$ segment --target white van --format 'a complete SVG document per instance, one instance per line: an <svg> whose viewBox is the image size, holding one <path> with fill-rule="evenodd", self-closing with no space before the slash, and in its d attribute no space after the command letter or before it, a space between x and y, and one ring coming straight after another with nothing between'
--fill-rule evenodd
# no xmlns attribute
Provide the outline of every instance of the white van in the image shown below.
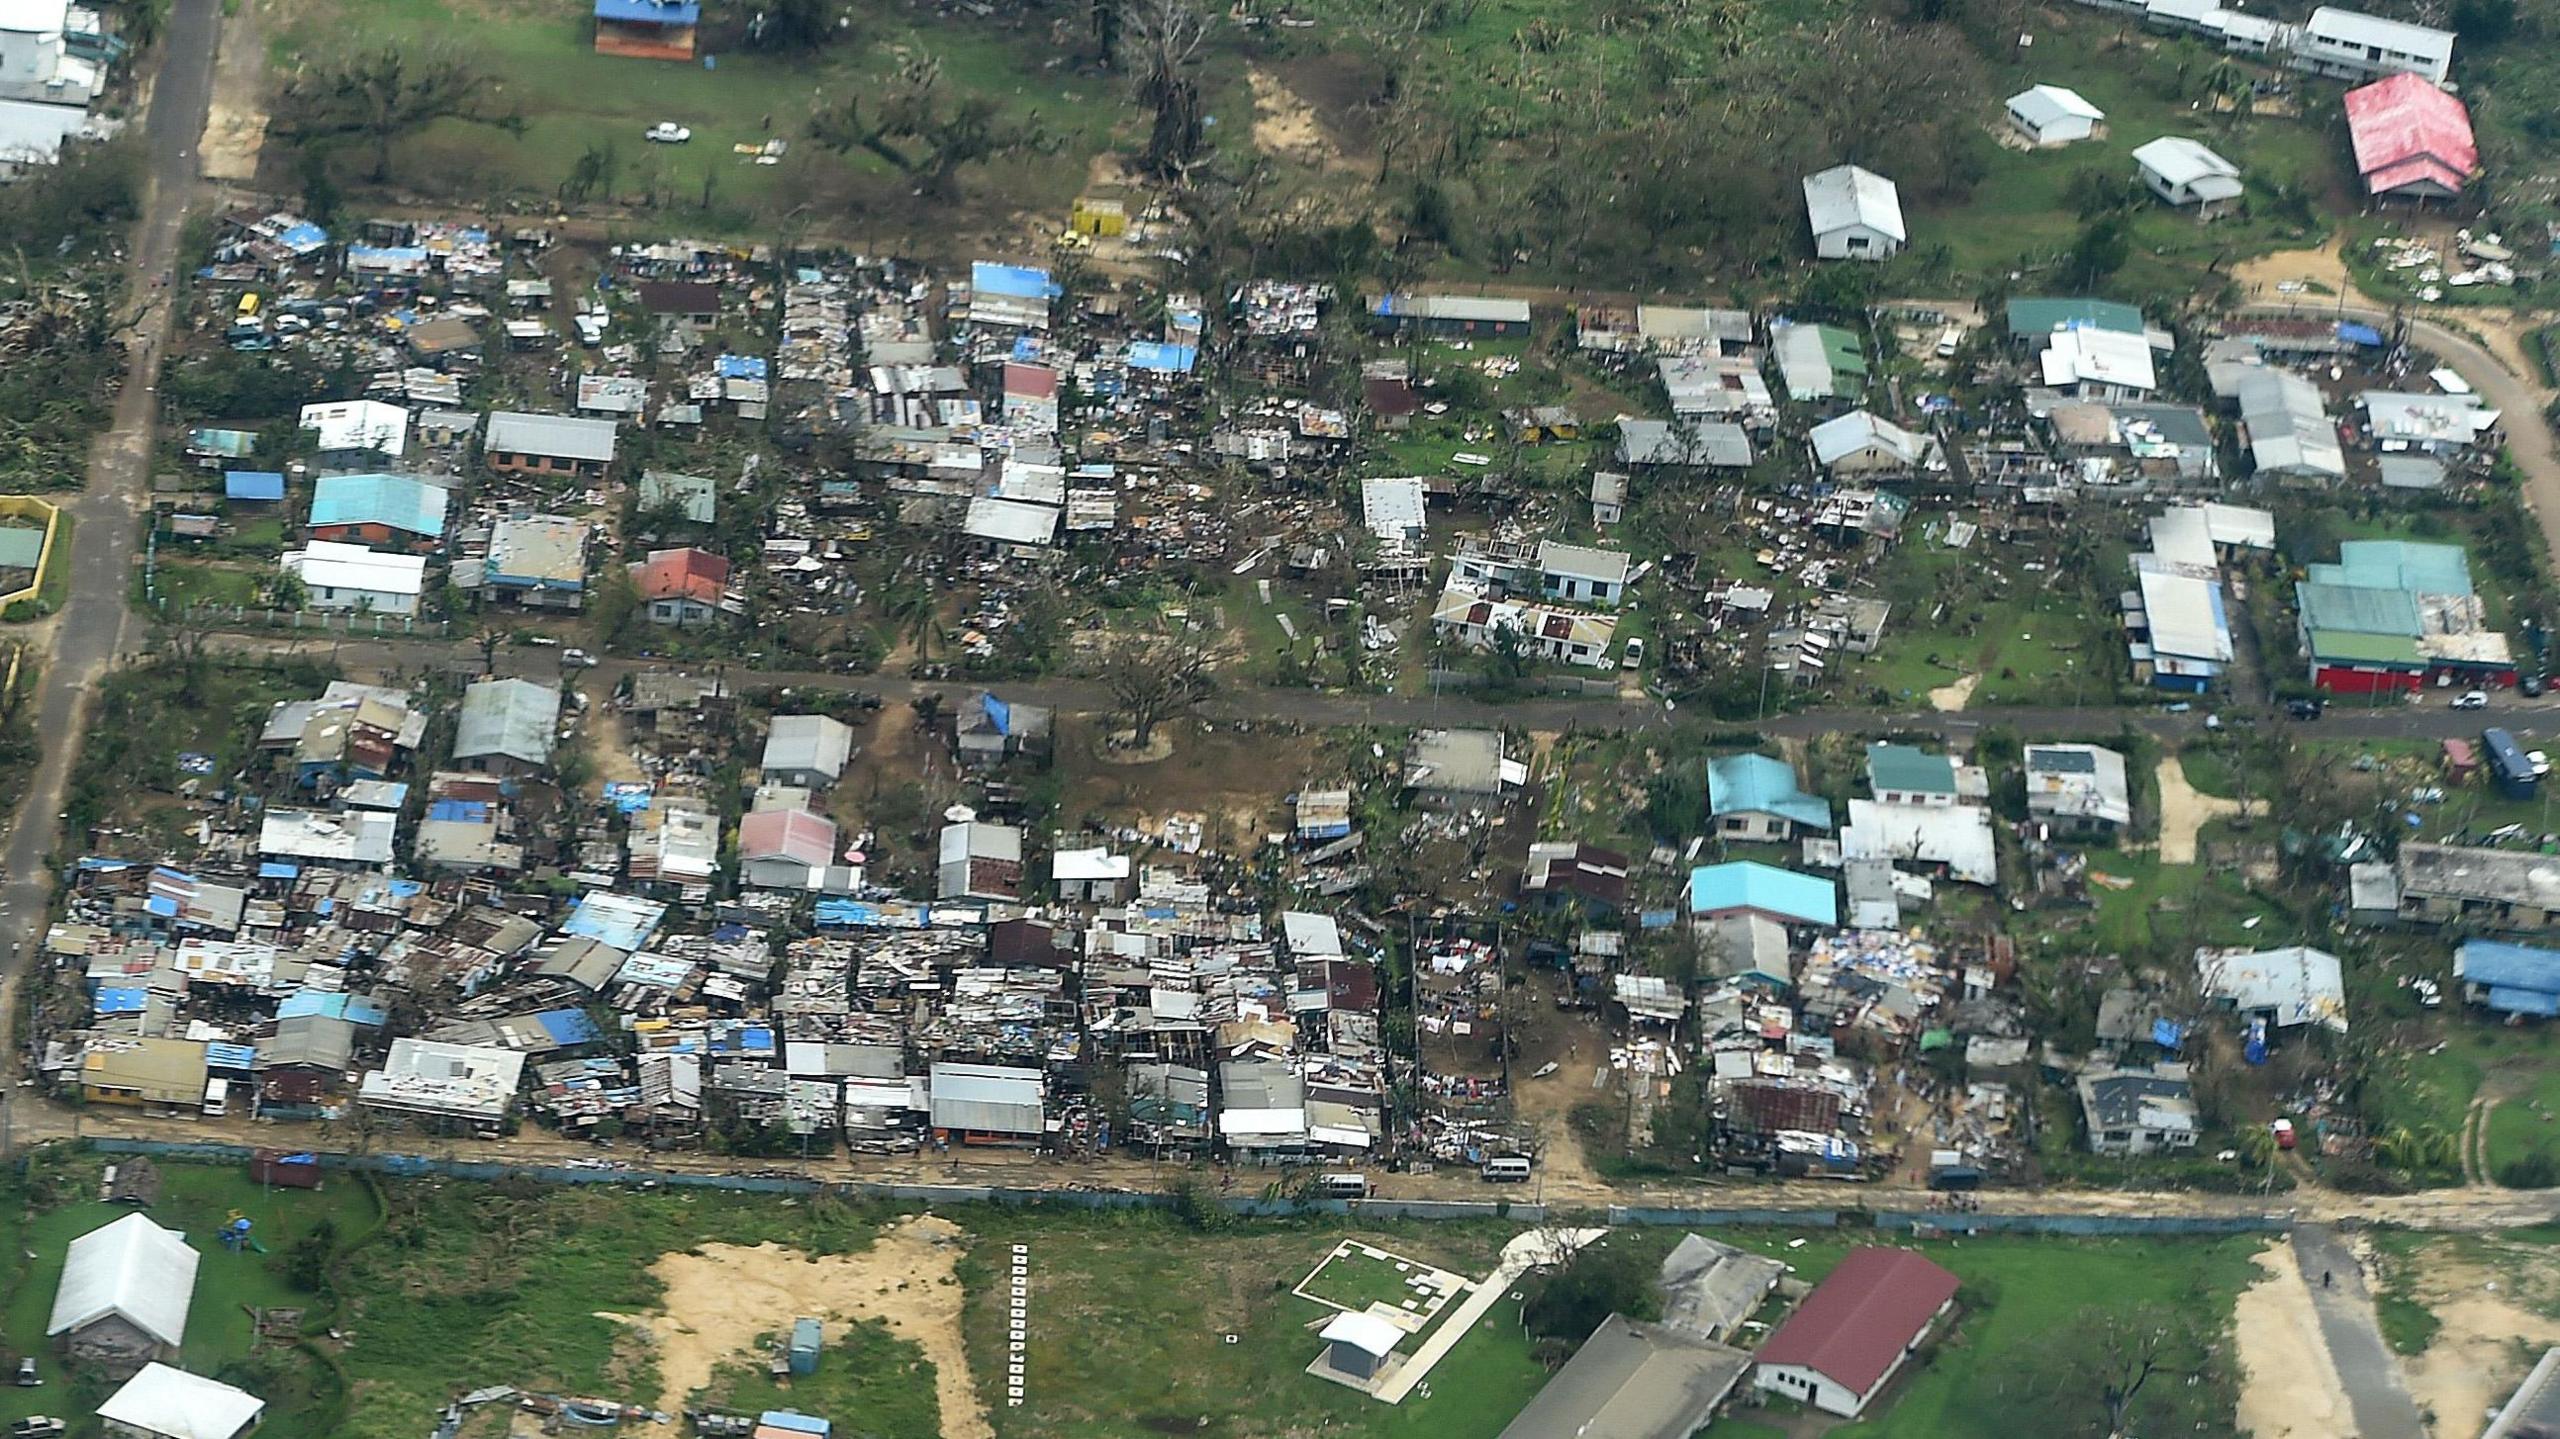
<svg viewBox="0 0 2560 1439"><path fill-rule="evenodd" d="M202 1114L207 1117L222 1117L226 1115L230 1080L214 1078L207 1081L202 1104Z"/></svg>
<svg viewBox="0 0 2560 1439"><path fill-rule="evenodd" d="M1369 1183L1363 1173L1327 1173L1319 1176L1318 1187L1324 1198L1351 1200L1366 1199L1369 1195Z"/></svg>
<svg viewBox="0 0 2560 1439"><path fill-rule="evenodd" d="M1481 1177L1485 1182L1504 1183L1526 1182L1532 1176L1532 1162L1528 1157L1510 1156L1488 1159L1481 1167Z"/></svg>

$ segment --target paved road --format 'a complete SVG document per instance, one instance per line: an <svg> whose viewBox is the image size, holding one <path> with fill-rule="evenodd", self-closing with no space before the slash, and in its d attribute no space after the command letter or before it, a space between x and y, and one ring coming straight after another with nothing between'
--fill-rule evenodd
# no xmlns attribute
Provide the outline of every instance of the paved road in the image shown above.
<svg viewBox="0 0 2560 1439"><path fill-rule="evenodd" d="M1534 730L1638 731L1683 721L1748 729L1775 736L1805 738L1841 730L1931 732L1960 737L1997 724L2035 738L2102 738L2129 725L2165 739L2204 733L2209 705L2174 714L2164 707L1984 708L1953 712L1827 708L1793 712L1758 721L1721 722L1648 699L1532 700L1491 705L1457 696L1391 696L1228 685L1203 706L1204 715L1216 721L1276 722L1309 726L1514 726ZM2560 736L2560 693L2532 701L2502 692L2482 711L2453 711L2444 692L2415 704L2398 700L2371 706L2341 703L2316 722L2281 720L2267 707L2231 706L2223 713L2297 730L2303 737L2340 740L2476 737L2486 725L2505 725L2525 740ZM464 641L341 641L226 635L211 641L217 651L242 655L324 655L353 670L421 672L453 665L477 672L479 647ZM725 667L718 668L733 687L864 691L902 702L934 694L950 704L990 686L982 682L924 681L895 676ZM994 683L1007 697L1073 714L1101 714L1112 700L1101 684L1073 678ZM564 674L555 648L509 647L494 657L497 673L551 682ZM664 666L658 661L607 659L591 670L566 670L593 696L607 693L626 675Z"/></svg>
<svg viewBox="0 0 2560 1439"><path fill-rule="evenodd" d="M2293 1242L2300 1270L2308 1283L2325 1345L2349 1399L2358 1439L2427 1439L2427 1428L2379 1331L2375 1310L2356 1260L2331 1227L2323 1224L2304 1224L2294 1229ZM2334 1285L2322 1283L2324 1273L2334 1279Z"/></svg>
<svg viewBox="0 0 2560 1439"><path fill-rule="evenodd" d="M129 276L134 294L151 300L135 327L128 369L109 430L92 448L85 492L69 507L77 522L71 551L72 577L65 608L55 619L36 713L44 750L0 852L0 1041L5 1041L16 1014L19 974L47 913L51 882L46 863L94 683L128 642L128 581L136 543L137 515L147 502L159 363L171 326L169 295L153 285L178 264L182 233L197 186L197 146L207 118L222 0L176 0L159 42L161 61L143 130L147 154L147 193L133 242Z"/></svg>

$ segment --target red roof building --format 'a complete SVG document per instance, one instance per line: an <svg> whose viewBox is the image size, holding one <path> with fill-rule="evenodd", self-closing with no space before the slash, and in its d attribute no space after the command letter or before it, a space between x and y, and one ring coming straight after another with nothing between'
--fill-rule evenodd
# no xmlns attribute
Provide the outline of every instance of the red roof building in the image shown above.
<svg viewBox="0 0 2560 1439"><path fill-rule="evenodd" d="M687 625L707 622L722 615L731 571L730 561L719 555L693 547L652 550L646 560L629 565L630 578L652 621L666 624Z"/></svg>
<svg viewBox="0 0 2560 1439"><path fill-rule="evenodd" d="M1915 1253L1883 1247L1852 1249L1761 1346L1756 1355L1755 1384L1833 1414L1856 1417L1881 1390L1942 1314L1951 1308L1960 1282L1953 1274Z"/></svg>
<svg viewBox="0 0 2560 1439"><path fill-rule="evenodd" d="M2358 170L2373 197L2452 198L2480 171L2479 153L2465 104L2417 74L2402 73L2347 92L2344 101Z"/></svg>

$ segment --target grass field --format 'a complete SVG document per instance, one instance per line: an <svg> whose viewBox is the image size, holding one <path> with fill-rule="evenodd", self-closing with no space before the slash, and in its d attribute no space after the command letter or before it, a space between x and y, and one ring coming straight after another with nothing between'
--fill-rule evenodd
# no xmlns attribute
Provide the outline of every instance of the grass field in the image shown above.
<svg viewBox="0 0 2560 1439"><path fill-rule="evenodd" d="M899 1339L877 1320L840 1327L826 1336L815 1373L777 1384L763 1369L745 1364L724 1368L701 1397L710 1405L750 1414L785 1408L853 1424L869 1439L938 1439L941 1432L934 1368L915 1344Z"/></svg>
<svg viewBox="0 0 2560 1439"><path fill-rule="evenodd" d="M322 1219L334 1225L342 1243L372 1230L379 1217L368 1189L350 1178L335 1178L320 1191L264 1190L237 1167L162 1165L163 1198L147 1212L156 1223L180 1232L201 1257L179 1362L192 1371L216 1375L256 1371L259 1391L274 1406L261 1432L282 1436L330 1434L331 1430L307 1369L253 1361L250 1307L317 1307L323 1299L295 1288L285 1277L286 1251ZM40 1166L38 1184L60 1207L45 1206L30 1220L19 1202L0 1202L0 1252L9 1258L5 1306L0 1308L0 1338L12 1353L47 1355L46 1325L70 1241L131 1211L95 1199L103 1162L93 1157ZM87 1413L112 1387L66 1373L57 1359L40 1360L49 1382L40 1389L0 1388L0 1421L37 1413ZM216 1234L234 1213L249 1218L268 1255L224 1249ZM20 1198L0 1187L0 1201Z"/></svg>
<svg viewBox="0 0 2560 1439"><path fill-rule="evenodd" d="M1376 1303L1402 1309L1419 1297L1408 1281L1419 1269L1409 1261L1376 1259L1355 1246L1339 1249L1296 1287L1301 1295L1351 1311L1364 1311Z"/></svg>
<svg viewBox="0 0 2560 1439"><path fill-rule="evenodd" d="M586 0L493 0L472 6L463 47L494 75L503 101L520 102L527 124L520 136L448 119L394 145L394 183L484 203L508 198L549 202L586 150L610 145L617 162L610 200L631 204L653 191L669 215L715 229L765 231L791 211L814 228L901 242L930 237L909 197L913 182L875 155L833 155L806 140L806 122L819 95L874 90L902 57L927 52L940 60L947 90L995 97L1009 115L1037 110L1060 147L1056 154L1008 158L971 174L964 183L973 195L1002 197L976 213L983 217L1022 207L1063 212L1126 103L1114 81L1046 64L1057 52L1032 34L964 18L940 24L921 11L868 12L853 38L808 61L743 52L717 55L714 67L597 55ZM454 40L455 9L443 0L318 0L271 30L272 72L283 76L301 58L343 43L423 48ZM776 137L792 142L781 164L759 167L730 148ZM695 135L686 145L650 145L642 133L661 120L686 125ZM938 229L960 213L946 208L931 218ZM343 166L351 177L363 168L352 152Z"/></svg>

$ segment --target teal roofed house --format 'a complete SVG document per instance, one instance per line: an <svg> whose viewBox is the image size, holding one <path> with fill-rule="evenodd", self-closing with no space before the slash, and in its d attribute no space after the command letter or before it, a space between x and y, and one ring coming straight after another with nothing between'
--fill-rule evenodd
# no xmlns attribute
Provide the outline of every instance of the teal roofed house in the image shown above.
<svg viewBox="0 0 2560 1439"><path fill-rule="evenodd" d="M1869 745L1867 756L1869 788L1878 802L1934 806L1957 804L1959 795L1955 764L1950 758L1904 745L1882 742Z"/></svg>
<svg viewBox="0 0 2560 1439"><path fill-rule="evenodd" d="M391 474L352 474L321 477L316 483L307 527L311 538L385 548L431 549L440 544L445 533L450 496L446 490L417 477Z"/></svg>
<svg viewBox="0 0 2560 1439"><path fill-rule="evenodd" d="M1760 915L1784 924L1837 926L1838 902L1835 885L1828 879L1749 861L1737 861L1692 869L1688 884L1692 920L1710 921L1737 915Z"/></svg>
<svg viewBox="0 0 2560 1439"><path fill-rule="evenodd" d="M1717 834L1724 839L1747 842L1787 842L1799 828L1829 832L1835 822L1827 799L1801 791L1795 770L1783 760L1759 754L1738 754L1712 758L1708 765L1709 814Z"/></svg>

